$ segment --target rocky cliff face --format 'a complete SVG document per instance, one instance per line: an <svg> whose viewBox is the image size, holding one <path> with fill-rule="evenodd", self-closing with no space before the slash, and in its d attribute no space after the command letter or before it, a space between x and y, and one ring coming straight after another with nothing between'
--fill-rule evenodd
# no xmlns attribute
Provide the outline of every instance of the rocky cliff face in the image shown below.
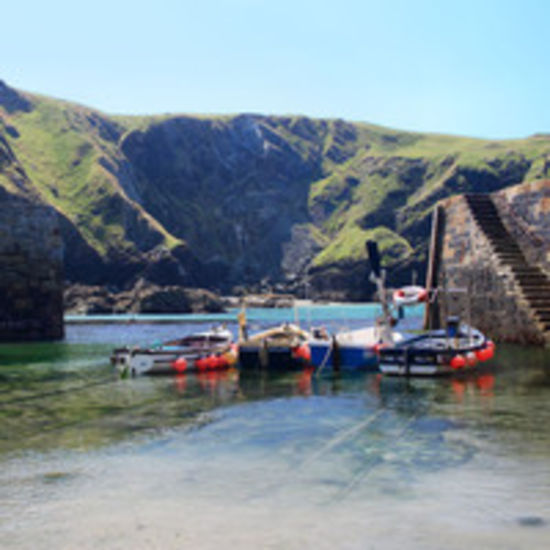
<svg viewBox="0 0 550 550"><path fill-rule="evenodd" d="M65 241L66 275L71 282L108 286L122 292L141 279L157 285L201 286L228 292L237 286L289 290L304 294L307 282L311 296L344 299L367 299L373 288L366 284L364 240L377 237L393 282L408 282L414 269L422 276L431 208L441 198L469 191L494 191L525 180L536 181L548 172L550 137L540 136L524 140L499 142L410 133L338 120L314 120L303 117L273 117L253 115L218 117L165 116L161 117L109 117L87 108L19 92L0 83L0 188L19 195L28 195L54 207L61 214L61 230Z"/></svg>

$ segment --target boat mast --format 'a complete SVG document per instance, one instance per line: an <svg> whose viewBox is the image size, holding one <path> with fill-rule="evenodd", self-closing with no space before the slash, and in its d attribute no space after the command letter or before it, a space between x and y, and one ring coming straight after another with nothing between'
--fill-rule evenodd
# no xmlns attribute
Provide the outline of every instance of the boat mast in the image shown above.
<svg viewBox="0 0 550 550"><path fill-rule="evenodd" d="M383 317L381 327L381 339L385 342L393 342L392 327L393 323L393 319L387 297L387 291L385 287L385 281L386 275L385 270L381 270L380 257L376 241L367 240L366 243L367 252L371 268L371 274L370 278L376 285L379 298L383 312Z"/></svg>

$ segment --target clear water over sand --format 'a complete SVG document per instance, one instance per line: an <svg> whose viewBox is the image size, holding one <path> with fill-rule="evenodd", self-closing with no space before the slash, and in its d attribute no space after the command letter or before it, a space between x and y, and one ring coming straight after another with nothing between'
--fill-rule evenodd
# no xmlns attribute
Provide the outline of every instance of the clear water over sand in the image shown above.
<svg viewBox="0 0 550 550"><path fill-rule="evenodd" d="M78 548L280 548L547 549L550 542L550 354L541 350L499 345L495 361L473 376L446 379L405 381L372 374L323 374L319 379L309 371L275 375L228 372L212 375L165 378L118 379L107 362L110 349L119 343L153 341L198 328L190 324L180 327L169 325L68 326L66 343L0 347L0 542L5 549ZM349 314L351 327L361 322ZM337 322L327 314L327 324Z"/></svg>

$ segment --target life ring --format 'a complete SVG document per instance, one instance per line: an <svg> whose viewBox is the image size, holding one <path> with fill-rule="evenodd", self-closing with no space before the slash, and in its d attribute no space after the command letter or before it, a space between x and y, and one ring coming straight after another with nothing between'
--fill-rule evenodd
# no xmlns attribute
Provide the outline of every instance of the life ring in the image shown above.
<svg viewBox="0 0 550 550"><path fill-rule="evenodd" d="M427 301L428 293L426 289L422 287L418 286L406 286L399 289L396 289L393 294L393 301L395 305L399 307L404 306L414 305L423 302Z"/></svg>

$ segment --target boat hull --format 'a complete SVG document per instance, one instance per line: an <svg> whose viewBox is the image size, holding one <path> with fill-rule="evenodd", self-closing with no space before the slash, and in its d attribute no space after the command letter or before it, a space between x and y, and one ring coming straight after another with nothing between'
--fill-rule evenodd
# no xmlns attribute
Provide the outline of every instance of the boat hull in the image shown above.
<svg viewBox="0 0 550 550"><path fill-rule="evenodd" d="M481 332L475 329L466 327L457 338L449 338L444 331L431 331L418 336L407 339L395 346L382 348L379 351L379 368L382 373L397 376L436 376L445 375L474 370L479 362L480 352L487 349L489 344Z"/></svg>
<svg viewBox="0 0 550 550"><path fill-rule="evenodd" d="M378 369L378 358L373 347L366 347L363 345L338 345L336 349L330 341L323 341L321 342L310 342L309 345L311 352L311 364L317 368L330 368L357 369L376 372Z"/></svg>
<svg viewBox="0 0 550 550"><path fill-rule="evenodd" d="M272 346L264 351L258 346L245 346L241 345L239 348L239 364L242 369L254 369L267 368L277 370L289 370L302 368L306 363L301 358L296 358L291 349L287 346Z"/></svg>

